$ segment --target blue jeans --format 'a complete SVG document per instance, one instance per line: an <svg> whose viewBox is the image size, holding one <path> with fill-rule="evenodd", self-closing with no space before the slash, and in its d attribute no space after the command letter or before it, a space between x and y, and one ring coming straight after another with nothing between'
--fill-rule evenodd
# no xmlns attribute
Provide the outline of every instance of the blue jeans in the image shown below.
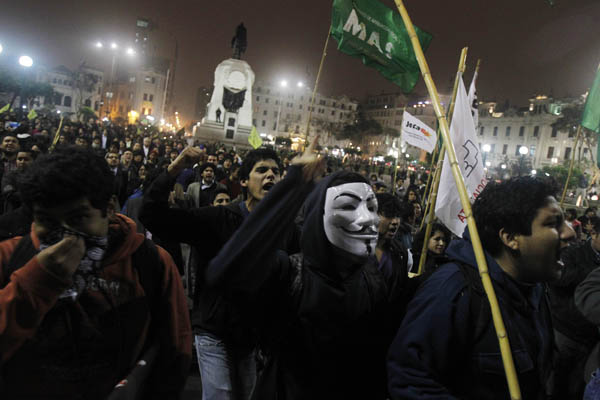
<svg viewBox="0 0 600 400"><path fill-rule="evenodd" d="M246 400L250 398L256 381L256 364L253 352L240 359L232 359L228 353L225 345L223 341L210 335L205 334L195 335L195 343L199 367L202 383L202 400Z"/></svg>
<svg viewBox="0 0 600 400"><path fill-rule="evenodd" d="M592 375L592 379L588 383L586 387L584 395L583 400L600 400L600 369L597 369Z"/></svg>

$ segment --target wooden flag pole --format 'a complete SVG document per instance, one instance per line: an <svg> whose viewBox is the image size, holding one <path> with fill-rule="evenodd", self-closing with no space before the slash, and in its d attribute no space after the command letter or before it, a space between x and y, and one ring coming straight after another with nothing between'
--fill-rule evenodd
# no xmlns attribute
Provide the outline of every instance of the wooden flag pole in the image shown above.
<svg viewBox="0 0 600 400"><path fill-rule="evenodd" d="M571 159L568 173L567 177L561 197L560 204L561 209L563 206L568 187L570 178L571 178L572 173L574 165L575 156L581 133L581 125L579 125L577 130L577 134L575 143Z"/></svg>
<svg viewBox="0 0 600 400"><path fill-rule="evenodd" d="M435 203L436 203L443 163L445 156L445 146L440 152L440 153L431 192L428 203L428 212L423 216L427 215L427 226L419 262L417 273L417 275L421 275L427 259L428 243L430 237L432 233L432 226L435 215ZM461 77L465 70L466 60L468 48L466 47L462 49L453 89L451 101L449 105L447 117L449 122L451 121L454 110L456 98Z"/></svg>
<svg viewBox="0 0 600 400"><path fill-rule="evenodd" d="M331 27L330 25L327 36L323 50L321 59L312 95L311 100L311 104L309 108L306 130L305 139L305 144L309 136L309 132L312 114L312 111L314 108L315 99L318 86L325 58L327 53L327 49L329 38L331 35ZM304 148L304 143L303 146Z"/></svg>
<svg viewBox="0 0 600 400"><path fill-rule="evenodd" d="M494 289L490 278L485 255L473 216L469 197L458 164L454 147L451 141L449 127L442 108L438 93L413 25L402 0L394 0L397 6L412 42L419 66L433 104L441 129L444 140L444 146L446 150L463 209L465 214L473 248L484 289L489 301L494 325L498 339L509 390L512 400L521 400L521 394L508 337Z"/></svg>
<svg viewBox="0 0 600 400"><path fill-rule="evenodd" d="M63 121L64 117L61 117L55 136L51 145L49 149L49 152L52 152L55 148L59 140L61 130L63 123Z"/></svg>
<svg viewBox="0 0 600 400"><path fill-rule="evenodd" d="M424 210L423 215L425 216L429 207L429 202L426 200L431 196L432 185L433 167L436 162L436 158L438 155L438 151L439 145L438 147L437 142L432 155L431 162L429 168L429 172L425 190L423 198L421 204L421 208ZM440 139L439 128L437 132L437 136L438 142ZM421 222L420 229L422 229L424 218L422 218Z"/></svg>

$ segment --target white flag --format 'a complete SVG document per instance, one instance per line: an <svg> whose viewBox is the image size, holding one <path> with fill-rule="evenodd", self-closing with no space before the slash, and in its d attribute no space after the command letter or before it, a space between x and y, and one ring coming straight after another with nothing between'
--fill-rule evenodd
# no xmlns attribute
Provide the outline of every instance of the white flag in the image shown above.
<svg viewBox="0 0 600 400"><path fill-rule="evenodd" d="M457 159L471 202L479 195L487 183L485 177L484 168L482 164L482 155L476 141L476 132L470 105L462 77L459 84L450 131L451 140L456 152ZM445 157L443 165L435 210L436 216L456 235L461 236L466 226L466 218L451 170L448 157Z"/></svg>
<svg viewBox="0 0 600 400"><path fill-rule="evenodd" d="M478 124L478 102L476 90L476 81L478 73L475 72L471 83L468 95L468 100L470 105L475 127L477 130Z"/></svg>
<svg viewBox="0 0 600 400"><path fill-rule="evenodd" d="M418 119L404 110L402 125L402 141L422 149L430 153L434 150L436 144L437 138L436 132Z"/></svg>

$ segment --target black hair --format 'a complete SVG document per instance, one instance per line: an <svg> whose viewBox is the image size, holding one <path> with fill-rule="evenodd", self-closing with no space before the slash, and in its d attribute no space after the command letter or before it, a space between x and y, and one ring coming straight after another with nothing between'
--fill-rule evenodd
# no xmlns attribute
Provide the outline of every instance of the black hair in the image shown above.
<svg viewBox="0 0 600 400"><path fill-rule="evenodd" d="M596 212L596 208L594 207L588 207L584 212L583 216L584 215L587 215L588 212L594 212L594 213Z"/></svg>
<svg viewBox="0 0 600 400"><path fill-rule="evenodd" d="M46 207L54 207L64 203L82 198L87 198L93 207L102 211L104 216L113 191L114 177L105 160L94 152L90 150L74 146L66 146L47 155L40 156L28 169L20 181L20 189L23 201L31 208L36 204Z"/></svg>
<svg viewBox="0 0 600 400"><path fill-rule="evenodd" d="M571 215L574 219L578 217L576 209L572 208L565 210L565 214Z"/></svg>
<svg viewBox="0 0 600 400"><path fill-rule="evenodd" d="M198 168L198 174L201 175L204 171L206 168L210 168L213 170L213 174L217 172L217 167L212 163L207 163L209 162L205 163Z"/></svg>
<svg viewBox="0 0 600 400"><path fill-rule="evenodd" d="M282 165L281 164L280 158L274 150L265 148L260 148L248 152L244 158L241 169L240 174L240 179L244 180L249 178L249 175L255 165L256 164L261 161L271 159L275 161L278 166Z"/></svg>
<svg viewBox="0 0 600 400"><path fill-rule="evenodd" d="M600 233L600 217L594 216L588 220L588 223L592 224L593 230L594 232L599 233Z"/></svg>
<svg viewBox="0 0 600 400"><path fill-rule="evenodd" d="M376 196L378 204L378 214L388 218L400 217L402 213L402 204L398 198L388 193L377 193Z"/></svg>
<svg viewBox="0 0 600 400"><path fill-rule="evenodd" d="M550 196L555 196L558 189L555 181L550 179L527 177L515 177L501 183L491 182L487 185L476 199L472 209L483 247L487 251L493 256L499 255L503 248L503 244L499 236L499 230L504 229L506 233L514 234L531 235L532 229L532 223L537 214L538 210L546 205Z"/></svg>
<svg viewBox="0 0 600 400"><path fill-rule="evenodd" d="M425 237L426 231L426 225L420 231L415 234L412 245L412 254L421 254ZM450 242L452 235L449 229L444 225L438 221L434 221L432 224L430 238L434 236L437 231L442 232L447 246Z"/></svg>
<svg viewBox="0 0 600 400"><path fill-rule="evenodd" d="M416 201L421 202L420 199L420 194L418 186L414 185L410 185L407 189L404 196L403 201L405 202L409 202L408 198L411 191L415 193L416 197Z"/></svg>

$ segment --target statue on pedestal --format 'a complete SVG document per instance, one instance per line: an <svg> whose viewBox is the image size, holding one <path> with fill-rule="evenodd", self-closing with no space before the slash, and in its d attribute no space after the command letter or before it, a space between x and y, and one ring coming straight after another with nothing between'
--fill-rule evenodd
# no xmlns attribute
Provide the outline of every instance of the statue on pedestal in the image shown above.
<svg viewBox="0 0 600 400"><path fill-rule="evenodd" d="M233 59L241 60L243 53L245 53L247 46L247 31L242 22L241 24L237 26L235 35L232 39L231 44L232 49L233 47Z"/></svg>

